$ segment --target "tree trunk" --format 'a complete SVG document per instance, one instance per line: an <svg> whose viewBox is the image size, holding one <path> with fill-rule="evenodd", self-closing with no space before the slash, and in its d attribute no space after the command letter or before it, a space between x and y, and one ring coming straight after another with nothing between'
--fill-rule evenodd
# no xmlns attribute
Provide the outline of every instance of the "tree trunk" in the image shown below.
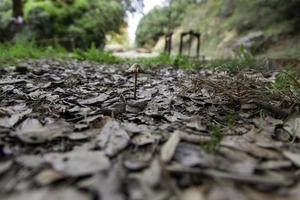
<svg viewBox="0 0 300 200"><path fill-rule="evenodd" d="M23 12L24 2L27 0L12 0L12 19L7 28L7 33L6 31L7 37L6 36L5 40L12 40L16 34L17 33L21 30L24 24L23 15L24 15Z"/></svg>
<svg viewBox="0 0 300 200"><path fill-rule="evenodd" d="M23 0L12 0L13 4L13 13L12 17L16 19L20 17L24 18L23 17Z"/></svg>

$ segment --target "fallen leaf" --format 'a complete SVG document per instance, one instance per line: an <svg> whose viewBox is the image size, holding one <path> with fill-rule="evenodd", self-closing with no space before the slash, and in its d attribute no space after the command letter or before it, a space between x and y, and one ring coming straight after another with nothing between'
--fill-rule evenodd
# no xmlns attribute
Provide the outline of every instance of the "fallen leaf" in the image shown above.
<svg viewBox="0 0 300 200"><path fill-rule="evenodd" d="M48 169L42 171L34 178L36 183L40 185L48 185L53 183L64 178L65 176L61 173L54 170Z"/></svg>
<svg viewBox="0 0 300 200"><path fill-rule="evenodd" d="M22 167L31 168L38 168L42 167L45 163L45 160L41 157L43 156L35 155L21 155L16 158L16 162L20 165L24 166Z"/></svg>
<svg viewBox="0 0 300 200"><path fill-rule="evenodd" d="M180 141L180 133L177 131L175 131L170 137L166 143L163 146L161 150L161 159L165 162L169 162L172 158L176 150L176 148Z"/></svg>
<svg viewBox="0 0 300 200"><path fill-rule="evenodd" d="M283 151L283 155L291 161L296 165L299 167L300 167L300 154L298 153L296 153L288 151Z"/></svg>
<svg viewBox="0 0 300 200"><path fill-rule="evenodd" d="M293 137L295 137L300 138L300 115L292 115L292 116L288 118L285 122L283 126L284 130L285 130Z"/></svg>
<svg viewBox="0 0 300 200"><path fill-rule="evenodd" d="M28 109L20 113L13 114L10 116L6 116L2 118L0 118L0 127L8 128L12 128L13 127L20 121L25 117L23 116L30 114L32 111L32 109Z"/></svg>
<svg viewBox="0 0 300 200"><path fill-rule="evenodd" d="M191 188L184 190L180 196L179 199L182 200L205 200L205 195L204 197L203 191L199 190L201 189L195 188Z"/></svg>
<svg viewBox="0 0 300 200"><path fill-rule="evenodd" d="M265 148L259 147L256 144L252 143L251 143L244 138L240 136L227 136L229 137L225 137L221 142L221 145L224 146L232 148L238 150L246 152L256 157L261 158L274 159L278 159L282 158L281 154L273 150Z"/></svg>
<svg viewBox="0 0 300 200"><path fill-rule="evenodd" d="M5 162L0 162L0 175L4 173L12 166L13 162L11 161L3 161Z"/></svg>
<svg viewBox="0 0 300 200"><path fill-rule="evenodd" d="M98 144L104 151L108 156L114 156L117 154L125 148L126 148L130 141L130 138L127 133L124 127L120 126L122 125L116 121L112 120L109 120L104 126L98 136L97 141L98 139Z"/></svg>
<svg viewBox="0 0 300 200"><path fill-rule="evenodd" d="M107 172L105 173L101 173L96 176L97 177L96 188L98 192L98 195L101 199L106 200L126 200L125 196L122 191L123 191L123 183L125 180L125 173L122 168L122 167L117 164Z"/></svg>
<svg viewBox="0 0 300 200"><path fill-rule="evenodd" d="M151 132L145 132L141 134L136 134L132 139L132 141L131 139L132 144L139 146L141 146L151 144L157 142L161 139L161 136Z"/></svg>
<svg viewBox="0 0 300 200"><path fill-rule="evenodd" d="M101 103L108 99L109 95L102 93L98 96L87 99L78 101L79 104L86 105L93 105L99 103Z"/></svg>
<svg viewBox="0 0 300 200"><path fill-rule="evenodd" d="M39 144L44 143L53 139L56 137L64 135L62 134L71 130L69 124L65 122L62 120L51 123L47 123L46 125L42 125L38 119L30 118L29 118L22 122L23 123L19 126L18 126L14 134L22 141L26 143Z"/></svg>
<svg viewBox="0 0 300 200"><path fill-rule="evenodd" d="M202 121L203 119L199 116L195 116L191 117L188 121L187 119L186 125L187 127L200 131L207 131L207 127L205 125L204 126Z"/></svg>
<svg viewBox="0 0 300 200"><path fill-rule="evenodd" d="M126 110L126 111L134 113L138 113L143 111L146 107L149 100L129 100L131 101L127 101Z"/></svg>
<svg viewBox="0 0 300 200"><path fill-rule="evenodd" d="M91 195L86 194L75 189L68 187L61 187L59 188L49 188L37 189L30 191L25 191L18 194L14 194L9 196L1 196L6 200L69 200L67 199L76 200L89 200L91 199Z"/></svg>
<svg viewBox="0 0 300 200"><path fill-rule="evenodd" d="M146 184L150 187L154 187L160 184L162 179L162 173L160 164L158 159L154 159L156 160L153 160L149 168L144 171L143 172L140 177L142 182Z"/></svg>
<svg viewBox="0 0 300 200"><path fill-rule="evenodd" d="M110 165L110 162L103 152L99 151L75 151L77 150L65 153L51 153L44 155L44 157L45 161L52 165L53 168L59 172L60 172L66 175L78 177L76 176L82 176L96 173L105 170L109 169Z"/></svg>
<svg viewBox="0 0 300 200"><path fill-rule="evenodd" d="M206 198L208 200L221 200L225 199L232 200L247 200L247 198L241 191L236 188L228 186L222 186L224 187L218 186L216 186L210 191Z"/></svg>

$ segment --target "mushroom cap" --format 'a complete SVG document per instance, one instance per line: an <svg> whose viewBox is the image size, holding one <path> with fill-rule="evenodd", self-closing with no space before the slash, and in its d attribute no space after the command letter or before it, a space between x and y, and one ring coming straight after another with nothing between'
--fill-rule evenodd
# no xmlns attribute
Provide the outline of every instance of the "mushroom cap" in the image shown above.
<svg viewBox="0 0 300 200"><path fill-rule="evenodd" d="M143 72L141 65L140 65L136 63L132 65L127 71L127 73L139 73Z"/></svg>

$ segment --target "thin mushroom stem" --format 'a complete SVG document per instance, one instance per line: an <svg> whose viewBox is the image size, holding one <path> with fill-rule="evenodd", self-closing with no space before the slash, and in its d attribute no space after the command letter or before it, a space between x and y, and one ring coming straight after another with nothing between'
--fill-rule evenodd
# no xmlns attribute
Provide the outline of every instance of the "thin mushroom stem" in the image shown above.
<svg viewBox="0 0 300 200"><path fill-rule="evenodd" d="M136 101L137 97L137 82L138 74L139 73L135 72L135 76L134 89L134 98Z"/></svg>

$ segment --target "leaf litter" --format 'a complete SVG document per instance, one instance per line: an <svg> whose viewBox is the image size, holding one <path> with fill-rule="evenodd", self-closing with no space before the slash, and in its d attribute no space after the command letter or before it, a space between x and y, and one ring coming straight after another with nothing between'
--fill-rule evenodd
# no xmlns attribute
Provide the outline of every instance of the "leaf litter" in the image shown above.
<svg viewBox="0 0 300 200"><path fill-rule="evenodd" d="M19 64L27 67L21 71L13 66L4 68L5 73L0 75L0 199L117 199L148 200L157 199L244 199L249 200L270 198L291 200L298 199L299 192L300 147L299 142L299 114L293 111L299 109L299 97L294 93L270 90L274 78L260 72L248 71L233 73L208 69L185 71L168 67L159 67L138 75L137 98L134 98L134 76L125 72L130 66L125 64L115 66L86 61L41 59L23 61Z"/></svg>

